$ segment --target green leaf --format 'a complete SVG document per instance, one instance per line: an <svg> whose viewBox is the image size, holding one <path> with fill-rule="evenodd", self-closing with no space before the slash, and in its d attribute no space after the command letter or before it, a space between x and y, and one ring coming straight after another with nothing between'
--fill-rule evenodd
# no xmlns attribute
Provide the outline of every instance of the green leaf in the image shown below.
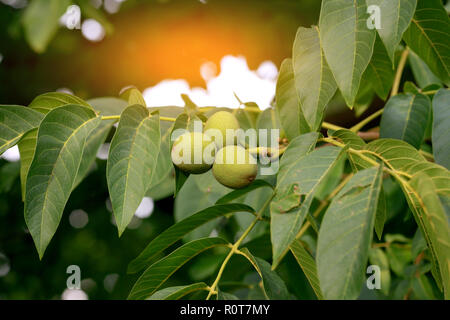
<svg viewBox="0 0 450 320"><path fill-rule="evenodd" d="M416 95L416 94L420 94L420 88L417 87L414 82L409 81L405 81L404 86L403 84L403 89L404 93L408 94L409 93Z"/></svg>
<svg viewBox="0 0 450 320"><path fill-rule="evenodd" d="M26 8L22 18L22 23L24 28L25 38L34 51L41 53L45 51L49 43L56 33L59 26L59 19L65 12L71 1L69 0L33 0Z"/></svg>
<svg viewBox="0 0 450 320"><path fill-rule="evenodd" d="M65 93L55 92L50 92L38 96L30 103L29 107L44 114L46 114L50 111L58 107L65 105L72 104L84 106L89 108L93 108L89 104L77 96Z"/></svg>
<svg viewBox="0 0 450 320"><path fill-rule="evenodd" d="M70 104L80 105L92 109L92 107L82 99L70 94L55 92L50 92L38 96L30 103L29 107L41 113L46 114L52 110L59 107ZM22 197L23 201L25 199L26 179L31 162L34 156L37 140L37 128L36 128L26 133L18 145L21 158L21 175ZM82 163L74 186L76 186L84 176L89 168L91 162L91 157L82 157ZM89 146L86 150L87 154L91 153L88 151L92 149L92 143L89 143ZM101 128L95 128L96 132ZM103 124L98 125L103 127Z"/></svg>
<svg viewBox="0 0 450 320"><path fill-rule="evenodd" d="M300 135L311 131L301 110L299 99L295 85L293 66L291 59L285 59L281 65L276 87L276 109L278 113L281 125L288 139L291 140Z"/></svg>
<svg viewBox="0 0 450 320"><path fill-rule="evenodd" d="M281 126L280 120L277 112L275 108L271 107L261 111L257 119L256 126L257 131L258 129L258 146L266 136L267 142L267 147L273 147L278 148L279 144L278 139L282 137L284 133L280 132ZM263 134L264 131L259 130L267 130L267 134ZM276 129L279 131L273 131L270 129ZM274 146L272 142L272 138L275 143ZM259 136L261 133L262 137Z"/></svg>
<svg viewBox="0 0 450 320"><path fill-rule="evenodd" d="M377 31L383 42L393 66L394 65L395 59L395 52L402 39L404 33L408 27L413 17L417 4L417 0L391 0L387 1L383 0L367 0L367 6L375 5L380 8L381 24L381 28L377 30Z"/></svg>
<svg viewBox="0 0 450 320"><path fill-rule="evenodd" d="M432 135L433 153L436 162L450 170L450 98L450 89L440 89L433 99L433 114L435 115L433 118L433 126Z"/></svg>
<svg viewBox="0 0 450 320"><path fill-rule="evenodd" d="M256 128L257 121L258 117L258 113L252 111L248 109L248 107L244 105L244 109L240 109L236 110L235 115L235 116L238 121L241 128L245 131L249 129L253 129Z"/></svg>
<svg viewBox="0 0 450 320"><path fill-rule="evenodd" d="M361 78L369 63L372 57L376 34L375 30L370 30L367 26L367 8L365 0L323 0L320 16L320 21L319 25L321 42L326 59L341 92L348 106L352 109L360 84Z"/></svg>
<svg viewBox="0 0 450 320"><path fill-rule="evenodd" d="M146 269L136 282L130 292L128 299L133 300L140 300L148 298L160 288L168 279L174 273L186 263L196 256L204 251L216 247L229 245L226 241L220 238L202 238L188 243L182 246L164 258L156 262Z"/></svg>
<svg viewBox="0 0 450 320"><path fill-rule="evenodd" d="M405 33L403 38L409 47L426 63L433 73L437 76L446 84L450 85L450 55L448 54L450 39L450 21L447 13L440 0L418 0L416 12L409 27Z"/></svg>
<svg viewBox="0 0 450 320"><path fill-rule="evenodd" d="M358 91L353 108L356 117L360 117L371 105L376 95L372 82L373 82L373 79L369 77L369 68L367 68L362 78L359 90Z"/></svg>
<svg viewBox="0 0 450 320"><path fill-rule="evenodd" d="M374 167L356 173L332 201L324 216L318 238L316 259L320 284L325 299L354 299L358 297L365 279L365 272L374 226L375 218L382 180L382 165L378 168Z"/></svg>
<svg viewBox="0 0 450 320"><path fill-rule="evenodd" d="M264 293L268 299L273 300L290 300L290 295L286 286L282 279L278 275L275 271L272 270L270 264L264 260L257 257L253 256L247 248L242 248L244 249L240 249L240 253L249 260L260 276L263 282Z"/></svg>
<svg viewBox="0 0 450 320"><path fill-rule="evenodd" d="M437 262L438 267L442 281L446 300L450 298L450 226L445 211L434 187L432 180L424 174L417 174L410 180L409 184L410 188L406 187L404 191L411 209L415 215L416 221L420 227L434 258ZM446 185L450 186L450 183Z"/></svg>
<svg viewBox="0 0 450 320"><path fill-rule="evenodd" d="M151 183L150 190L148 191L151 195L151 197L155 199L155 195L165 198L174 192L174 169L171 158L170 146L171 144L171 134L174 124L174 123L167 121L162 121L160 125L161 137L161 143L156 168ZM150 110L159 111L161 116L172 117L178 117L183 112L183 108L177 107L165 107L161 108L150 108Z"/></svg>
<svg viewBox="0 0 450 320"><path fill-rule="evenodd" d="M38 126L43 118L43 115L29 108L21 106L11 105L0 105L0 155L8 149L17 144L24 135L30 130Z"/></svg>
<svg viewBox="0 0 450 320"><path fill-rule="evenodd" d="M26 180L30 166L34 156L36 147L37 139L38 128L36 127L26 133L18 144L19 151L20 155L20 175L22 195L22 201L26 200L25 199L26 184Z"/></svg>
<svg viewBox="0 0 450 320"><path fill-rule="evenodd" d="M321 291L318 277L317 272L317 267L315 262L313 258L305 248L303 244L300 240L296 240L291 244L290 249L295 258L302 269L316 295L319 300L323 300L323 296Z"/></svg>
<svg viewBox="0 0 450 320"><path fill-rule="evenodd" d="M195 283L190 285L182 286L177 286L165 288L156 292L147 299L149 300L178 300L191 293L204 290L208 291L208 287L205 283L201 282L199 283Z"/></svg>
<svg viewBox="0 0 450 320"><path fill-rule="evenodd" d="M377 209L375 221L375 231L377 235L379 240L381 240L385 223L387 218L387 214L386 209L387 211L386 204L386 200L383 188L380 190L379 201L377 205Z"/></svg>
<svg viewBox="0 0 450 320"><path fill-rule="evenodd" d="M175 209L174 211L175 221L178 222L188 217L197 212L205 209L214 205L218 199L229 193L232 190L220 184L214 177L211 170L203 174L189 176L185 184L175 199ZM216 221L212 221L190 233L186 238L190 240L210 235L211 231L215 228L218 222ZM191 200L195 198L195 202Z"/></svg>
<svg viewBox="0 0 450 320"><path fill-rule="evenodd" d="M111 142L107 164L107 180L112 206L120 236L128 225L142 200L150 184L156 165L160 144L159 114L151 115L145 107L138 105L128 106L122 113L117 130Z"/></svg>
<svg viewBox="0 0 450 320"><path fill-rule="evenodd" d="M297 32L293 48L293 64L295 79L295 83L298 94L301 111L313 132L319 130L324 114L327 105L334 95L337 89L337 85L325 59L320 43L319 29L314 26L311 28L306 28L300 27Z"/></svg>
<svg viewBox="0 0 450 320"><path fill-rule="evenodd" d="M269 188L273 189L272 185L266 181L258 179L258 180L253 181L251 184L244 188L235 190L227 194L216 201L216 204L223 204L231 202L257 189L265 187L269 187Z"/></svg>
<svg viewBox="0 0 450 320"><path fill-rule="evenodd" d="M120 98L124 100L128 101L128 105L133 105L137 104L145 107L147 106L141 92L137 89L133 87L129 87L124 90L120 93Z"/></svg>
<svg viewBox="0 0 450 320"><path fill-rule="evenodd" d="M341 148L329 146L317 149L305 155L305 153L312 149L316 140L312 139L308 148L295 147L295 142L301 140L306 140L303 135L292 142L289 146L281 160L277 184L275 197L271 203L271 235L273 250L273 265L276 267L298 233L310 208L315 193L319 185L328 175L340 159L343 153ZM283 198L285 194L288 194L293 185L297 185L298 206L290 207L288 211L283 205L285 202Z"/></svg>
<svg viewBox="0 0 450 320"><path fill-rule="evenodd" d="M175 140L182 134L182 130L186 130L190 132L194 131L195 127L194 123L197 121L202 121L198 117L193 114L181 113L176 119L170 134L170 139L169 150L172 150L172 146ZM177 166L173 165L175 172L175 185L174 196L177 196L180 190L185 183L190 174L184 172L180 170Z"/></svg>
<svg viewBox="0 0 450 320"><path fill-rule="evenodd" d="M363 149L366 145L366 144L363 139L353 132L347 129L342 129L331 132L328 133L329 137L337 138L347 145L351 148L358 150Z"/></svg>
<svg viewBox="0 0 450 320"><path fill-rule="evenodd" d="M409 56L409 60L410 64L415 80L421 88L424 88L431 85L441 83L440 79L434 74L423 60L412 51L410 51Z"/></svg>
<svg viewBox="0 0 450 320"><path fill-rule="evenodd" d="M235 295L219 290L218 289L217 300L240 300Z"/></svg>
<svg viewBox="0 0 450 320"><path fill-rule="evenodd" d="M381 160L390 168L394 170L399 174L406 174L410 176L421 173L426 174L431 179L438 194L448 194L450 179L450 174L448 170L441 166L427 161L414 147L400 140L386 139L378 139L368 144L365 150L361 150L365 156L373 156ZM365 167L370 167L370 164L365 163ZM364 160L360 160L360 164L364 164Z"/></svg>
<svg viewBox="0 0 450 320"><path fill-rule="evenodd" d="M100 120L90 108L77 105L66 105L49 112L42 121L38 130L35 155L29 169L26 181L25 206L24 214L26 222L41 259L47 246L56 231L66 203L73 188L81 160L86 139L94 128L98 126Z"/></svg>
<svg viewBox="0 0 450 320"><path fill-rule="evenodd" d="M114 120L104 120L94 129L86 140L82 158L75 183L74 188L80 184L82 180L86 177L95 161L97 153L100 147L105 141L114 123Z"/></svg>
<svg viewBox="0 0 450 320"><path fill-rule="evenodd" d="M91 99L87 101L93 108L103 116L115 116L120 115L127 106L127 102L125 100L113 97L103 97L99 98Z"/></svg>
<svg viewBox="0 0 450 320"><path fill-rule="evenodd" d="M246 212L254 214L254 210L249 206L241 204L222 204L220 205L213 206L198 212L184 219L173 225L151 241L138 257L131 261L128 268L128 273L134 273L138 272L145 267L154 257L173 244L184 237L185 235L208 222L227 215L238 212Z"/></svg>
<svg viewBox="0 0 450 320"><path fill-rule="evenodd" d="M424 139L427 127L428 121L431 116L431 101L427 96L420 94L416 95L410 94L402 94L391 97L385 107L381 120L380 127L380 138L392 138L402 140L419 149Z"/></svg>
<svg viewBox="0 0 450 320"><path fill-rule="evenodd" d="M367 67L365 76L371 81L371 84L376 93L381 99L386 100L391 90L394 81L395 73L390 60L388 54L379 37L377 37L375 43L372 59ZM392 1L384 1L389 3Z"/></svg>
<svg viewBox="0 0 450 320"><path fill-rule="evenodd" d="M424 300L437 300L437 299L434 293L433 288L429 280L426 275L422 275L418 277L414 277L412 280L412 286L414 294L414 295L417 299Z"/></svg>

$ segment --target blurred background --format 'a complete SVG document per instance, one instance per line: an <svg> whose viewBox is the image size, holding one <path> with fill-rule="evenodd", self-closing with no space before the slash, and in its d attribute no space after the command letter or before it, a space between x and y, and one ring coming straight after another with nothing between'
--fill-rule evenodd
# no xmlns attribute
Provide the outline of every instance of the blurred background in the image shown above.
<svg viewBox="0 0 450 320"><path fill-rule="evenodd" d="M263 109L268 108L273 100L279 67L283 59L290 57L297 28L318 23L321 1L317 0L7 0L0 0L0 104L28 105L38 94L54 91L71 93L86 99L100 97L117 96L122 88L133 84L143 92L148 106L184 106L180 93L186 93L198 106L219 106L235 108L240 105L233 93L243 100L256 102ZM188 180L190 193L184 192L175 202L171 195L154 192L144 199L127 231L118 239L109 201L105 175L107 148L99 150L96 167L80 186L75 189L67 205L59 227L41 262L24 222L19 177L20 165L17 148L12 148L0 158L0 299L125 299L137 276L125 274L128 263L139 254L149 241L174 222L174 210L186 214L191 214L215 201L226 190L208 177ZM209 282L221 261L221 251L194 259L178 272L168 284L178 285L201 281ZM296 299L313 299L315 295L292 257L288 256L278 270ZM348 127L358 119L337 96L329 108L326 120ZM270 239L259 231L248 245L258 257L271 259ZM231 261L231 273L226 271L223 278L233 286L233 281L243 278L248 270L238 258ZM70 264L81 267L81 290L67 290L67 268ZM369 100L363 96L361 114L367 114L380 107L380 101L372 95ZM397 213L407 211L405 202L397 200L401 191L392 184L391 192ZM391 222L392 227L415 230L414 221L400 218ZM404 252L400 252L399 262L410 263ZM191 200L199 194L208 196L195 203ZM263 298L254 290L252 298ZM255 279L243 279L250 284Z"/></svg>

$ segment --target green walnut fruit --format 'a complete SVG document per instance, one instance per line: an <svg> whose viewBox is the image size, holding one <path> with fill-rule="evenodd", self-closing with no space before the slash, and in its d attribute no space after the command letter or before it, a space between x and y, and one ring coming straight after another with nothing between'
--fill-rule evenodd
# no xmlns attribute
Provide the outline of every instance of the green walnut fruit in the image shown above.
<svg viewBox="0 0 450 320"><path fill-rule="evenodd" d="M213 174L217 181L230 188L239 189L247 186L255 180L257 173L257 165L256 160L247 150L240 146L234 146L226 146L217 152L213 168Z"/></svg>
<svg viewBox="0 0 450 320"><path fill-rule="evenodd" d="M176 139L171 150L171 158L173 163L182 171L192 174L200 174L209 170L213 165L216 148L214 143L210 137L200 132L186 132Z"/></svg>
<svg viewBox="0 0 450 320"><path fill-rule="evenodd" d="M226 145L232 145L236 144L237 139L234 134L236 130L240 129L239 123L235 116L232 113L224 111L219 111L212 115L207 121L204 128L205 133L210 135L213 140L216 144L219 149ZM231 132L233 139L227 139L227 129L232 130Z"/></svg>

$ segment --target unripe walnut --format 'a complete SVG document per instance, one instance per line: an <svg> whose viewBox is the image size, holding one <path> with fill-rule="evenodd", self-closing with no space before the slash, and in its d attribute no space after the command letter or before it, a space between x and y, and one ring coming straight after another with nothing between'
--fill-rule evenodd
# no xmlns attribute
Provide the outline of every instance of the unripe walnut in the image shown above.
<svg viewBox="0 0 450 320"><path fill-rule="evenodd" d="M172 147L171 154L172 162L182 171L193 174L200 174L209 170L214 162L214 157L216 149L214 142L212 142L211 138L200 132L186 132L177 138Z"/></svg>
<svg viewBox="0 0 450 320"><path fill-rule="evenodd" d="M247 150L240 146L234 146L226 146L217 152L215 161L213 167L213 174L217 181L226 186L235 189L244 188L255 180L257 173L257 164L256 160Z"/></svg>
<svg viewBox="0 0 450 320"><path fill-rule="evenodd" d="M240 129L239 123L235 116L231 113L226 111L219 111L214 114L209 118L205 124L204 130L206 134L211 133L211 137L216 144L218 149L222 148L223 146L236 144L237 139L234 135L236 130ZM232 131L229 132L234 134L232 139L227 139L227 129ZM221 136L220 139L213 133L217 133Z"/></svg>

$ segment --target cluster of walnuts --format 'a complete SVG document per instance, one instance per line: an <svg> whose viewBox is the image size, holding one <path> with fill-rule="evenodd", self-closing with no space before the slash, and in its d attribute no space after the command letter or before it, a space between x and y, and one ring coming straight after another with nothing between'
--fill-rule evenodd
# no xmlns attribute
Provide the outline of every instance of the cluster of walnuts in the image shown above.
<svg viewBox="0 0 450 320"><path fill-rule="evenodd" d="M240 129L238 121L232 113L224 111L219 111L211 116L205 124L203 132L187 132L179 136L175 141L172 148L171 153L172 162L181 170L187 173L194 174L199 174L204 173L211 169L216 180L223 185L234 189L244 188L255 180L258 170L257 161L249 152L249 151L240 145L237 138L229 139L222 139L227 136L227 131ZM209 162L205 154L212 156L212 161ZM218 134L210 135L209 132L214 132Z"/></svg>

